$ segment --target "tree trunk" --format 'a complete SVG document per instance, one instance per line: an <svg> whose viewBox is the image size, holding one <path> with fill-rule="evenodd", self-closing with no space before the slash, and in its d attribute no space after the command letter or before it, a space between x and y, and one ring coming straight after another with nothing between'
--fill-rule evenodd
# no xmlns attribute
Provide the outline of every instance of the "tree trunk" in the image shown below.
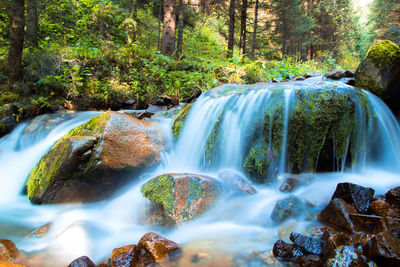
<svg viewBox="0 0 400 267"><path fill-rule="evenodd" d="M235 0L230 0L229 15L229 28L228 45L227 58L231 58L233 56L234 40L235 21Z"/></svg>
<svg viewBox="0 0 400 267"><path fill-rule="evenodd" d="M27 0L27 13L26 38L26 42L28 47L38 47L38 39L37 35L38 31L38 0Z"/></svg>
<svg viewBox="0 0 400 267"><path fill-rule="evenodd" d="M159 14L158 21L158 40L157 49L160 50L160 44L161 28L161 24L162 14L163 0L160 0Z"/></svg>
<svg viewBox="0 0 400 267"><path fill-rule="evenodd" d="M246 52L246 30L247 12L247 8L248 4L247 0L242 0L241 13L241 21L240 40L240 47L242 54L245 54Z"/></svg>
<svg viewBox="0 0 400 267"><path fill-rule="evenodd" d="M179 0L178 13L178 33L177 48L177 52L176 57L178 58L181 56L182 52L183 38L184 20L183 5L184 7L183 0Z"/></svg>
<svg viewBox="0 0 400 267"><path fill-rule="evenodd" d="M8 59L8 66L9 76L11 83L12 83L20 79L22 75L22 63L21 65L24 40L24 26L25 22L24 15L24 0L13 0L12 7L12 15L11 36L11 40Z"/></svg>
<svg viewBox="0 0 400 267"><path fill-rule="evenodd" d="M255 17L253 33L252 48L251 55L251 59L254 60L255 58L256 41L257 33L258 14L259 1L260 0L256 0L255 7Z"/></svg>
<svg viewBox="0 0 400 267"><path fill-rule="evenodd" d="M138 8L138 0L133 0L132 17L133 20L135 24L134 26L135 26L133 30L132 37L132 41L135 42L137 38L138 24L137 18Z"/></svg>
<svg viewBox="0 0 400 267"><path fill-rule="evenodd" d="M174 53L175 49L176 33L176 16L175 11L176 1L174 0L164 0L164 22L162 38L161 43L161 51L163 55L170 56Z"/></svg>

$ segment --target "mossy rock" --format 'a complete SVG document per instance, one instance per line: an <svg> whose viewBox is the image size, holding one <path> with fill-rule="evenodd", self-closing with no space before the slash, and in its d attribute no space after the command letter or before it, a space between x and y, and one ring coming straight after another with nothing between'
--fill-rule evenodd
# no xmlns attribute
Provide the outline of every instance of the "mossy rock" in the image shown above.
<svg viewBox="0 0 400 267"><path fill-rule="evenodd" d="M143 185L142 184L141 190L142 194L151 201L162 205L167 215L178 225L184 222L195 218L202 214L212 207L215 202L222 191L222 185L220 181L214 178L206 176L194 174L164 174L153 178Z"/></svg>
<svg viewBox="0 0 400 267"><path fill-rule="evenodd" d="M174 137L176 138L179 136L185 121L188 116L192 106L192 104L188 104L180 111L174 120L172 126L172 132Z"/></svg>
<svg viewBox="0 0 400 267"><path fill-rule="evenodd" d="M355 85L360 88L366 89L384 100L392 110L396 112L400 111L400 50L399 46L392 42L387 40L385 40L371 46L366 56L357 69L355 76Z"/></svg>
<svg viewBox="0 0 400 267"><path fill-rule="evenodd" d="M117 112L107 112L92 118L86 123L73 129L57 142L42 158L30 173L26 183L28 198L34 203L40 204L51 203L86 202L101 200L111 195L119 188L130 181L131 177L155 166L160 162L160 154L163 149L162 143L157 132L152 126L150 122L144 122Z"/></svg>

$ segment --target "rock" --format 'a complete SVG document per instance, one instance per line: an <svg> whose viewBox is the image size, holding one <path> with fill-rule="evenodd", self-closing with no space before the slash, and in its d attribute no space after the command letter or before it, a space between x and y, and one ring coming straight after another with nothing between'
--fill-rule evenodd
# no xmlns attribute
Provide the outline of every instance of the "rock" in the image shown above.
<svg viewBox="0 0 400 267"><path fill-rule="evenodd" d="M292 80L297 81L301 81L307 79L303 76L299 76L297 77L296 77Z"/></svg>
<svg viewBox="0 0 400 267"><path fill-rule="evenodd" d="M355 72L352 70L346 70L345 73L345 78L354 78L355 76Z"/></svg>
<svg viewBox="0 0 400 267"><path fill-rule="evenodd" d="M127 115L116 112L107 112L93 118L86 123L72 130L57 142L42 158L29 175L26 183L28 196L32 203L39 204L77 202L88 202L100 200L108 197L125 184L129 182L133 174L138 174L155 166L160 163L160 153L164 149L160 138L150 122L139 121Z"/></svg>
<svg viewBox="0 0 400 267"><path fill-rule="evenodd" d="M257 192L255 188L250 185L246 178L245 178L237 172L232 170L225 169L225 170L220 171L218 174L218 178L222 180L222 181L230 186L233 190L242 192L246 194L256 194Z"/></svg>
<svg viewBox="0 0 400 267"><path fill-rule="evenodd" d="M47 234L52 224L50 223L48 223L32 231L28 236L28 237L33 238L37 238L35 239L41 238Z"/></svg>
<svg viewBox="0 0 400 267"><path fill-rule="evenodd" d="M27 267L27 266L19 264L18 264L11 262L1 261L0 259L0 266L3 267Z"/></svg>
<svg viewBox="0 0 400 267"><path fill-rule="evenodd" d="M18 114L18 106L14 104L6 104L0 107L0 137L1 137L9 133L16 127L18 123L17 122L16 115L14 114Z"/></svg>
<svg viewBox="0 0 400 267"><path fill-rule="evenodd" d="M291 260L299 256L305 255L304 254L301 250L301 249L292 244L289 244L281 240L279 240L274 244L273 251L273 252L275 256L276 257L287 260Z"/></svg>
<svg viewBox="0 0 400 267"><path fill-rule="evenodd" d="M110 261L111 266L126 267L128 267L134 264L134 254L136 246L137 245L128 245L123 247L114 249L112 252L112 255Z"/></svg>
<svg viewBox="0 0 400 267"><path fill-rule="evenodd" d="M91 261L89 257L85 256L79 257L81 258L76 259L67 266L70 267L96 267L96 265Z"/></svg>
<svg viewBox="0 0 400 267"><path fill-rule="evenodd" d="M325 241L316 238L304 236L300 234L293 232L290 236L290 240L298 247L302 249L302 251L306 254L321 255L319 256L323 255L324 250L325 246Z"/></svg>
<svg viewBox="0 0 400 267"><path fill-rule="evenodd" d="M166 111L168 108L168 106L162 106L154 105L150 105L146 110L146 112L151 113L156 113Z"/></svg>
<svg viewBox="0 0 400 267"><path fill-rule="evenodd" d="M381 98L394 112L398 112L400 108L399 104L400 98L400 50L399 46L388 40L385 40L371 46L366 56L356 70L355 79L355 84L357 87L366 89Z"/></svg>
<svg viewBox="0 0 400 267"><path fill-rule="evenodd" d="M331 200L327 207L322 210L318 217L319 220L323 223L334 228L335 230L350 233L359 229L350 217L350 214L357 213L355 207L347 203L343 200L338 198L334 198L336 199Z"/></svg>
<svg viewBox="0 0 400 267"><path fill-rule="evenodd" d="M202 92L203 91L199 88L198 87L194 88L192 96L184 101L184 102L189 103L193 103L197 98L201 96Z"/></svg>
<svg viewBox="0 0 400 267"><path fill-rule="evenodd" d="M400 218L400 213L398 209L386 202L381 200L375 200L371 202L370 207L370 211L371 213L379 216L386 217Z"/></svg>
<svg viewBox="0 0 400 267"><path fill-rule="evenodd" d="M370 265L367 265L366 258L362 256L362 251L358 250L356 247L352 246L341 246L337 249L336 249L334 258L328 259L325 265L325 266L334 267L332 266L339 267L353 267L364 266L366 267Z"/></svg>
<svg viewBox="0 0 400 267"><path fill-rule="evenodd" d="M321 238L325 243L325 245L323 254L327 257L334 257L336 254L336 249L342 246L350 245L351 243L350 237L348 234L344 233L332 233L328 231L325 231L322 236Z"/></svg>
<svg viewBox="0 0 400 267"><path fill-rule="evenodd" d="M153 97L155 98L151 99L150 104L154 106L172 106L177 105L176 100L175 100L168 96L163 96L161 97Z"/></svg>
<svg viewBox="0 0 400 267"><path fill-rule="evenodd" d="M142 186L141 189L143 196L156 203L162 204L169 217L175 221L178 225L185 221L193 219L206 211L213 206L215 201L222 191L221 182L215 178L193 174L165 174L153 178Z"/></svg>
<svg viewBox="0 0 400 267"><path fill-rule="evenodd" d="M304 75L305 78L308 78L321 76L321 73L317 71L313 71L315 72L309 72Z"/></svg>
<svg viewBox="0 0 400 267"><path fill-rule="evenodd" d="M188 116L192 106L192 104L188 104L180 111L174 120L172 126L172 132L174 137L177 138L179 135L181 131L185 121L187 117Z"/></svg>
<svg viewBox="0 0 400 267"><path fill-rule="evenodd" d="M316 267L323 266L323 260L317 255L307 255L303 256L300 256L296 258L295 263L297 266L310 267Z"/></svg>
<svg viewBox="0 0 400 267"><path fill-rule="evenodd" d="M367 257L371 259L376 262L380 266L390 266L390 265L394 266L400 264L400 239L397 238L386 232L382 232L374 236L367 244L364 248L366 252Z"/></svg>
<svg viewBox="0 0 400 267"><path fill-rule="evenodd" d="M281 223L290 218L293 218L299 216L304 213L305 205L304 201L295 196L290 196L286 198L278 201L275 206L272 212L271 217L271 218L274 223Z"/></svg>
<svg viewBox="0 0 400 267"><path fill-rule="evenodd" d="M10 240L4 239L0 239L0 261L6 261L4 262L14 261L16 260L20 253L18 249L14 243Z"/></svg>
<svg viewBox="0 0 400 267"><path fill-rule="evenodd" d="M326 78L334 80L338 80L342 78L347 77L346 75L346 71L338 69L334 70L326 74L325 75Z"/></svg>
<svg viewBox="0 0 400 267"><path fill-rule="evenodd" d="M287 77L287 79L292 80L296 77L294 74L289 74Z"/></svg>
<svg viewBox="0 0 400 267"><path fill-rule="evenodd" d="M296 190L299 187L309 182L310 181L306 178L297 176L293 176L285 179L285 180L281 185L279 189L279 191L284 192L292 192Z"/></svg>
<svg viewBox="0 0 400 267"><path fill-rule="evenodd" d="M394 188L388 191L385 195L386 202L387 202L395 207L399 210L400 210L400 186L395 188Z"/></svg>
<svg viewBox="0 0 400 267"><path fill-rule="evenodd" d="M361 213L365 213L368 211L369 207L374 195L375 191L371 188L366 188L355 184L349 183L339 183L331 199L339 198L345 201L350 204L354 204L356 209Z"/></svg>

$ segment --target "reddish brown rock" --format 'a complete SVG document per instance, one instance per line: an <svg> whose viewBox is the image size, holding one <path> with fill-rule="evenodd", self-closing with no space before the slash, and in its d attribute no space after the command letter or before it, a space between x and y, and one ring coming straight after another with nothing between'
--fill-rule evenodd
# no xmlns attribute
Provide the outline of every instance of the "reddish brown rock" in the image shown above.
<svg viewBox="0 0 400 267"><path fill-rule="evenodd" d="M134 257L134 253L136 246L137 245L128 245L123 247L114 249L112 252L112 256L110 262L112 267L117 267L115 266L122 267L127 267L131 266L132 263L133 265Z"/></svg>
<svg viewBox="0 0 400 267"><path fill-rule="evenodd" d="M387 232L381 232L373 237L367 244L364 248L366 252L367 257L373 260L381 266L386 266L393 265L391 266L400 265L400 240Z"/></svg>
<svg viewBox="0 0 400 267"><path fill-rule="evenodd" d="M345 201L350 204L354 204L354 205L358 212L365 213L367 212L374 195L375 190L350 183L339 183L331 199L339 198Z"/></svg>
<svg viewBox="0 0 400 267"><path fill-rule="evenodd" d="M0 261L4 261L7 262L11 261L15 261L20 254L20 253L18 249L15 244L11 241L6 239L0 239Z"/></svg>
<svg viewBox="0 0 400 267"><path fill-rule="evenodd" d="M317 255L307 255L303 256L300 256L296 258L295 263L297 266L308 267L318 267L323 266L324 261L323 261L321 257Z"/></svg>
<svg viewBox="0 0 400 267"><path fill-rule="evenodd" d="M81 258L76 259L67 266L70 267L96 267L94 263L90 260L90 258L86 256L79 257Z"/></svg>
<svg viewBox="0 0 400 267"><path fill-rule="evenodd" d="M324 255L327 257L334 257L336 253L335 251L338 247L351 244L351 241L349 235L345 233L333 233L326 231L325 231L321 238L321 239L325 241Z"/></svg>
<svg viewBox="0 0 400 267"><path fill-rule="evenodd" d="M49 230L51 226L51 223L48 223L32 231L29 235L29 237L34 238L41 238L46 235Z"/></svg>
<svg viewBox="0 0 400 267"><path fill-rule="evenodd" d="M398 209L386 202L381 200L375 200L371 202L370 209L370 213L376 215L383 217L387 217L400 218L400 214Z"/></svg>
<svg viewBox="0 0 400 267"><path fill-rule="evenodd" d="M400 186L395 188L394 188L388 191L385 195L386 202L387 202L395 207L399 210L400 210Z"/></svg>
<svg viewBox="0 0 400 267"><path fill-rule="evenodd" d="M17 264L12 262L2 261L0 259L0 267L28 267L25 265Z"/></svg>
<svg viewBox="0 0 400 267"><path fill-rule="evenodd" d="M296 246L292 244L287 243L282 240L278 240L274 245L273 250L273 254L277 257L282 259L291 260L295 259L296 257L304 255L304 254L301 249Z"/></svg>

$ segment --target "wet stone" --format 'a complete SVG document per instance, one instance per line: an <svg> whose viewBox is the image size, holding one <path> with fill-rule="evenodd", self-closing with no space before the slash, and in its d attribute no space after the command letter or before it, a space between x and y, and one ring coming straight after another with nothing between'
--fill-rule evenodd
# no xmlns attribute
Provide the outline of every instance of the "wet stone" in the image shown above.
<svg viewBox="0 0 400 267"><path fill-rule="evenodd" d="M303 256L300 256L296 258L295 263L296 264L299 266L308 267L316 267L323 266L323 261L320 256L316 255L307 255Z"/></svg>
<svg viewBox="0 0 400 267"><path fill-rule="evenodd" d="M129 267L134 260L134 251L136 247L136 245L128 245L123 247L114 249L112 252L111 261L110 259L111 266L125 267Z"/></svg>
<svg viewBox="0 0 400 267"><path fill-rule="evenodd" d="M300 215L304 212L305 205L304 201L303 201L297 197L293 196L290 196L286 198L278 201L275 206L272 212L271 217L272 221L275 223L281 223L290 218L292 218L296 217Z"/></svg>
<svg viewBox="0 0 400 267"><path fill-rule="evenodd" d="M321 76L321 73L317 71L313 71L315 72L309 72L304 75L305 78L308 78Z"/></svg>
<svg viewBox="0 0 400 267"><path fill-rule="evenodd" d="M379 216L386 217L400 218L399 210L397 209L393 206L388 203L381 200L373 200L370 206L370 211L371 213Z"/></svg>
<svg viewBox="0 0 400 267"><path fill-rule="evenodd" d="M170 257L169 253L170 254L174 252L178 252L181 250L178 244L159 235L153 232L149 232L142 236L135 249L135 256L138 261L144 264L149 264L153 262L168 262Z"/></svg>
<svg viewBox="0 0 400 267"><path fill-rule="evenodd" d="M321 238L321 239L325 241L324 255L328 257L332 257L336 254L335 250L339 247L345 245L350 245L351 241L349 235L348 235L344 233L333 233L326 231L325 231Z"/></svg>
<svg viewBox="0 0 400 267"><path fill-rule="evenodd" d="M282 240L278 240L274 245L273 249L273 253L275 256L276 257L283 259L290 260L296 258L296 257L304 255L304 254L301 249L292 244L287 243Z"/></svg>
<svg viewBox="0 0 400 267"><path fill-rule="evenodd" d="M68 267L96 267L94 263L90 260L90 258L86 256L83 256L79 258L74 260L73 262L68 265Z"/></svg>
<svg viewBox="0 0 400 267"><path fill-rule="evenodd" d="M351 233L355 230L355 225L350 217L350 214L357 213L356 209L351 205L347 203L343 200L338 198L334 198L336 199L331 200L327 207L324 208L319 215L318 218L321 222L327 225L332 227L336 230Z"/></svg>
<svg viewBox="0 0 400 267"><path fill-rule="evenodd" d="M381 232L369 240L366 246L364 246L364 251L366 251L366 255L373 260L380 266L388 266L392 264L400 265L400 239L393 236L387 232Z"/></svg>
<svg viewBox="0 0 400 267"><path fill-rule="evenodd" d="M361 248L357 248L353 246L342 246L335 250L335 257L333 258L328 259L328 260L325 265L331 267L331 266L344 267L352 267L365 266L365 267L369 266L366 262L366 258L361 255L362 254L362 250Z"/></svg>
<svg viewBox="0 0 400 267"><path fill-rule="evenodd" d="M242 176L238 173L232 170L224 170L220 172L219 172L217 177L230 186L233 190L241 192L247 194L255 194L257 193L256 189L252 186L250 184L247 180L247 179Z"/></svg>
<svg viewBox="0 0 400 267"><path fill-rule="evenodd" d="M339 198L347 202L347 203L354 204L356 209L362 213L366 213L374 196L375 190L350 183L339 183L331 199Z"/></svg>
<svg viewBox="0 0 400 267"><path fill-rule="evenodd" d="M15 244L11 241L6 239L0 239L0 261L6 261L6 262L15 260L18 256L19 255L19 251Z"/></svg>
<svg viewBox="0 0 400 267"><path fill-rule="evenodd" d="M301 248L305 254L307 254L322 255L324 251L325 245L325 241L316 238L304 236L300 234L296 233L293 232L290 236L290 240L297 246Z"/></svg>
<svg viewBox="0 0 400 267"><path fill-rule="evenodd" d="M298 177L289 177L282 183L279 189L282 192L292 192L299 188L301 185L305 184L305 182L302 178Z"/></svg>
<svg viewBox="0 0 400 267"><path fill-rule="evenodd" d="M400 210L400 186L395 188L394 188L388 191L385 195L386 202L387 202L395 207Z"/></svg>

